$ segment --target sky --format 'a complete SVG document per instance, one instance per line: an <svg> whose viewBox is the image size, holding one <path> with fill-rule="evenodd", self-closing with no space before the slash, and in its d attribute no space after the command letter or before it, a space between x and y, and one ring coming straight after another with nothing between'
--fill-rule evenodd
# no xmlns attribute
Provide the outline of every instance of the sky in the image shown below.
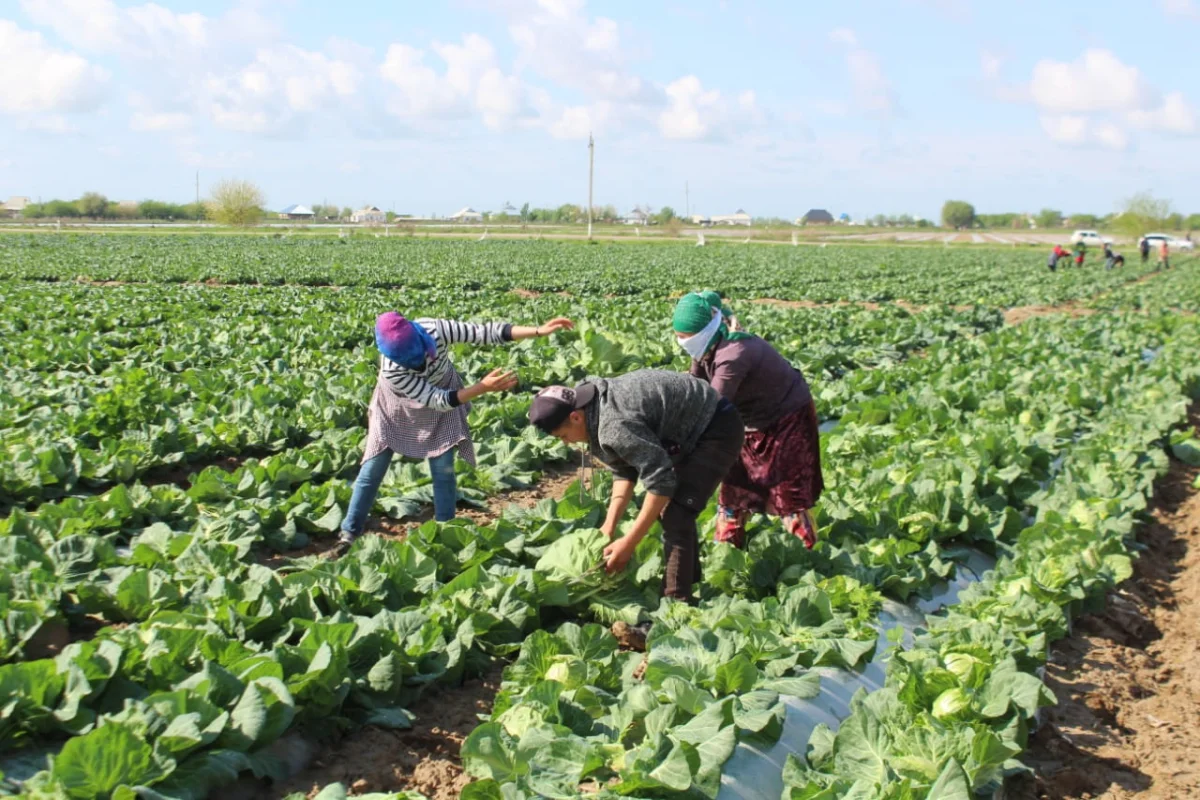
<svg viewBox="0 0 1200 800"><path fill-rule="evenodd" d="M517 206L587 202L587 135L595 135L595 203L628 212L636 203L694 213L797 217L813 206L854 216L907 213L936 219L944 199L967 199L981 212L1057 210L1107 214L1136 192L1151 191L1185 213L1200 212L1200 57L1200 0L843 0L839 2L503 0L309 2L304 0L161 0L152 4L109 0L0 0L0 197L69 198L97 190L116 200L160 199L185 202L220 178L247 178L263 188L269 208L322 202L424 215Z"/></svg>

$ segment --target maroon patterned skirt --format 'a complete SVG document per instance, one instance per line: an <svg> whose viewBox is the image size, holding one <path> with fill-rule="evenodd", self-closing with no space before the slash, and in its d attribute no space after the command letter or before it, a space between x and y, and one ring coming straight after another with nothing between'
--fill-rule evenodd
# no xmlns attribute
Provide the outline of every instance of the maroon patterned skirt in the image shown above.
<svg viewBox="0 0 1200 800"><path fill-rule="evenodd" d="M814 402L810 402L806 407L779 420L766 430L746 432L739 460L729 471L719 492L718 504L738 511L763 512L782 516L813 508L824 488L820 459L819 431Z"/></svg>

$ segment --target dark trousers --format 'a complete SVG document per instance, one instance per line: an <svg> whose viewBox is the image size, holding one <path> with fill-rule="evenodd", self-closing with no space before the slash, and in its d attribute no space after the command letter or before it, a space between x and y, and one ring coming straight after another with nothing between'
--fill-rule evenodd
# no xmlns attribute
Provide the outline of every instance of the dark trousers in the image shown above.
<svg viewBox="0 0 1200 800"><path fill-rule="evenodd" d="M694 449L675 465L677 484L673 498L661 515L665 568L663 592L665 596L690 602L694 600L691 587L701 578L700 553L697 517L704 509L729 470L739 457L744 437L744 423L732 404L724 399Z"/></svg>

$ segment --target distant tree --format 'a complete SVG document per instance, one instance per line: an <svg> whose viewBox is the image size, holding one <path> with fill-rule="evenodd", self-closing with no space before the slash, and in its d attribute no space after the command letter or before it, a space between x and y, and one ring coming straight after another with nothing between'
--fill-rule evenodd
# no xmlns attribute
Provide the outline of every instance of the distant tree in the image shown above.
<svg viewBox="0 0 1200 800"><path fill-rule="evenodd" d="M204 203L190 203L179 207L180 213L179 218L184 220L193 221L208 220L208 209Z"/></svg>
<svg viewBox="0 0 1200 800"><path fill-rule="evenodd" d="M526 202L522 206L519 213L521 222L526 223L531 221L530 203Z"/></svg>
<svg viewBox="0 0 1200 800"><path fill-rule="evenodd" d="M609 204L597 209L598 216L599 220L608 223L616 222L619 218L619 213L614 205Z"/></svg>
<svg viewBox="0 0 1200 800"><path fill-rule="evenodd" d="M1190 231L1196 230L1200 230L1200 214L1191 214L1186 219L1184 224L1186 229Z"/></svg>
<svg viewBox="0 0 1200 800"><path fill-rule="evenodd" d="M1164 226L1170 230L1175 231L1179 231L1183 230L1185 221L1183 215L1177 212L1168 215L1164 221Z"/></svg>
<svg viewBox="0 0 1200 800"><path fill-rule="evenodd" d="M1036 223L1040 229L1045 229L1061 227L1063 223L1063 217L1062 212L1054 209L1042 209L1035 217Z"/></svg>
<svg viewBox="0 0 1200 800"><path fill-rule="evenodd" d="M343 207L340 214L340 219L349 220L353 215L353 210L349 207Z"/></svg>
<svg viewBox="0 0 1200 800"><path fill-rule="evenodd" d="M99 219L105 216L109 206L109 202L104 195L94 192L88 192L77 200L77 204L80 216Z"/></svg>
<svg viewBox="0 0 1200 800"><path fill-rule="evenodd" d="M1150 192L1143 192L1126 199L1122 205L1122 210L1113 222L1113 228L1127 235L1137 237L1156 228L1161 228L1172 213L1170 201L1157 199Z"/></svg>
<svg viewBox="0 0 1200 800"><path fill-rule="evenodd" d="M386 221L389 223L393 222L396 218L396 213L392 211L387 211L389 212L385 212Z"/></svg>
<svg viewBox="0 0 1200 800"><path fill-rule="evenodd" d="M143 219L162 220L185 217L184 207L156 200L145 200L137 205L138 216Z"/></svg>
<svg viewBox="0 0 1200 800"><path fill-rule="evenodd" d="M905 227L911 227L914 223L914 218L909 214L905 213L900 215L896 218L896 224Z"/></svg>
<svg viewBox="0 0 1200 800"><path fill-rule="evenodd" d="M932 227L932 222L923 218L916 221L916 227L921 228L927 228Z"/></svg>
<svg viewBox="0 0 1200 800"><path fill-rule="evenodd" d="M1098 215L1084 213L1070 214L1071 225L1076 228L1091 229L1102 227L1102 220Z"/></svg>
<svg viewBox="0 0 1200 800"><path fill-rule="evenodd" d="M871 224L877 227L882 227L887 224L887 220L886 216L880 213L875 215L872 219Z"/></svg>
<svg viewBox="0 0 1200 800"><path fill-rule="evenodd" d="M942 220L943 226L957 229L969 227L975 218L975 207L968 202L951 200L945 203L942 210Z"/></svg>
<svg viewBox="0 0 1200 800"><path fill-rule="evenodd" d="M582 210L579 206L572 204L563 204L556 209L554 213L554 221L560 223L570 223L577 222L583 214Z"/></svg>
<svg viewBox="0 0 1200 800"><path fill-rule="evenodd" d="M263 217L264 196L261 190L251 182L238 179L226 179L218 182L212 187L209 203L212 218L221 224L241 226L249 225L259 221Z"/></svg>
<svg viewBox="0 0 1200 800"><path fill-rule="evenodd" d="M658 223L664 225L676 219L676 214L673 208L669 206L663 206L655 216Z"/></svg>
<svg viewBox="0 0 1200 800"><path fill-rule="evenodd" d="M78 203L73 201L67 201L55 199L48 202L44 205L45 212L45 216L53 218L76 218L80 216L80 212Z"/></svg>
<svg viewBox="0 0 1200 800"><path fill-rule="evenodd" d="M46 212L45 204L41 203L30 203L20 212L23 217L29 219L39 219L48 216Z"/></svg>
<svg viewBox="0 0 1200 800"><path fill-rule="evenodd" d="M982 227L991 229L1006 228L1012 227L1013 221L1021 215L1006 212L1005 213L987 214L981 214L977 215L977 219Z"/></svg>

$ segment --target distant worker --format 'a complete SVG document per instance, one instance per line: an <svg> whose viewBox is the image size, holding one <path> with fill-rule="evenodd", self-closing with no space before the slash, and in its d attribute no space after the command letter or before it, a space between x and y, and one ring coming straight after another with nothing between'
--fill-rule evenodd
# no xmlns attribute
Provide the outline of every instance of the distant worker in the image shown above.
<svg viewBox="0 0 1200 800"><path fill-rule="evenodd" d="M1141 255L1141 260L1143 264L1147 263L1150 253L1150 242L1146 237L1142 237L1139 242L1140 253Z"/></svg>
<svg viewBox="0 0 1200 800"><path fill-rule="evenodd" d="M1111 270L1115 267L1124 267L1125 261L1123 255L1116 253L1112 250L1111 244L1106 242L1104 245L1104 252L1106 260L1105 270Z"/></svg>
<svg viewBox="0 0 1200 800"><path fill-rule="evenodd" d="M1084 242L1080 241L1076 245L1074 253L1076 266L1081 267L1083 266L1086 255L1086 246Z"/></svg>
<svg viewBox="0 0 1200 800"><path fill-rule="evenodd" d="M1169 246L1166 238L1163 238L1160 245L1158 263L1158 268L1163 269L1169 269Z"/></svg>
<svg viewBox="0 0 1200 800"><path fill-rule="evenodd" d="M1063 259L1069 259L1071 254L1060 245L1056 244L1048 258L1047 265L1051 272L1055 272L1059 261Z"/></svg>

